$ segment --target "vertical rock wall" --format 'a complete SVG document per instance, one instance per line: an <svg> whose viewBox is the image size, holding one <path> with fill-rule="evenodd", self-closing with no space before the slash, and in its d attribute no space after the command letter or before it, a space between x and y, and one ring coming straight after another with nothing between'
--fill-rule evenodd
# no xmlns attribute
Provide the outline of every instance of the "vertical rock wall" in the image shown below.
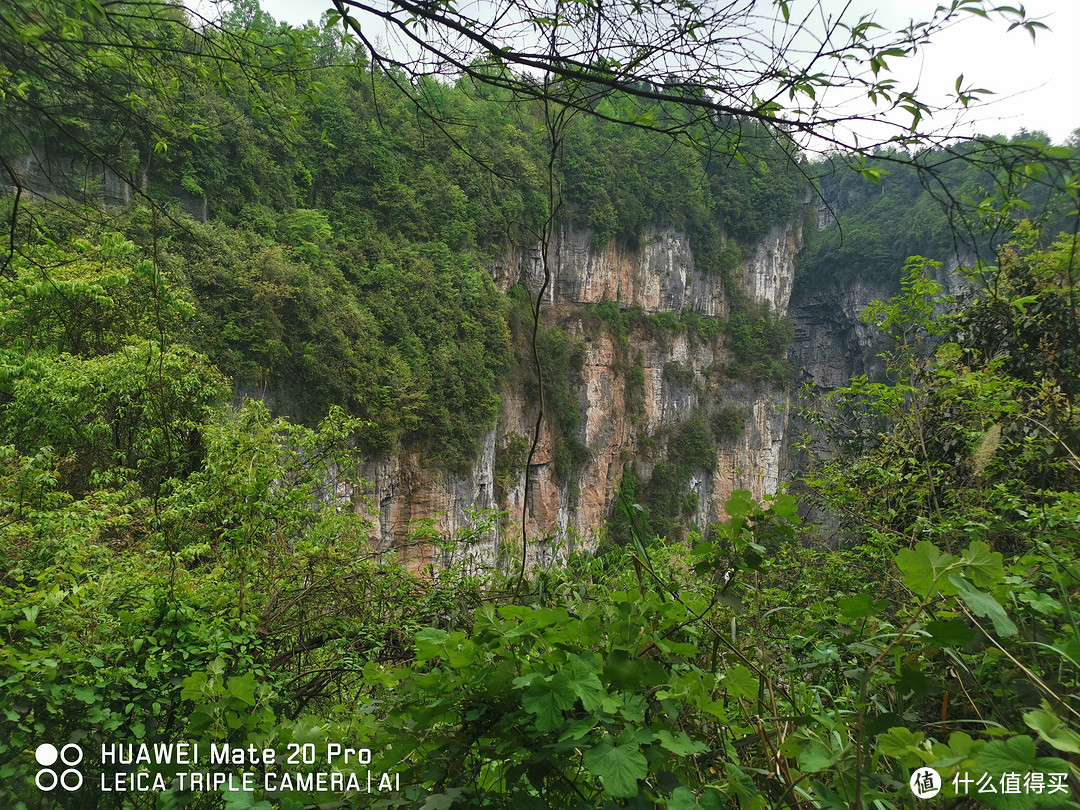
<svg viewBox="0 0 1080 810"><path fill-rule="evenodd" d="M631 328L624 347L589 312L589 305L615 300L623 310L681 315L686 312L723 319L729 314L729 295L721 275L698 272L687 235L670 228L650 228L635 251L611 242L602 250L593 249L591 233L565 228L550 251L551 283L545 295L545 326L557 325L584 346L583 366L573 390L581 411L577 438L589 448L588 458L568 480L557 480L554 468L554 440L545 422L533 460L529 502L524 504L524 470L515 470L511 486L496 492L495 456L513 434L531 439L538 406L525 394L531 369L521 368L504 396L498 426L483 439L483 451L474 468L463 475L426 467L417 453L408 452L367 463L362 473L371 483L364 502L379 525L384 545L397 547L417 570L446 561L447 552L425 539L423 520L431 518L442 536L464 536L472 524L467 509L506 511L498 527L472 538L471 552L491 564L519 558L523 513L530 563L543 564L575 548L591 548L614 506L614 493L626 465L633 460L644 477L667 455L666 441L673 429L694 414L734 408L746 417L737 437L718 440L716 471L697 473L689 483L698 500L694 521L701 526L722 518L724 501L734 489L750 489L757 497L774 492L779 485L787 424L788 391L781 385L735 381L722 372L731 359L723 333L706 341L687 330L663 333L640 326ZM744 260L731 279L750 298L786 315L792 291L795 255L802 238L798 225L779 226L744 252ZM541 287L543 270L538 249L508 253L491 268L502 290L520 282L534 293ZM630 359L639 359L645 376L640 402L628 401ZM664 372L678 367L678 376Z"/></svg>

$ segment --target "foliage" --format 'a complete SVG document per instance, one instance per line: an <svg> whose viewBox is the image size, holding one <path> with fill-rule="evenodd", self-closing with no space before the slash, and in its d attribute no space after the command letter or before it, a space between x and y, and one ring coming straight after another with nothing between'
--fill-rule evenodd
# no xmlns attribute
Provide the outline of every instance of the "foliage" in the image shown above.
<svg viewBox="0 0 1080 810"><path fill-rule="evenodd" d="M725 325L725 330L734 359L726 370L729 376L755 380L783 381L792 378L794 370L787 358L787 353L794 335L794 326L787 316L774 312L767 305L762 309L740 307L732 311Z"/></svg>
<svg viewBox="0 0 1080 810"><path fill-rule="evenodd" d="M1069 213L1076 206L1068 190L1070 166L1078 157L1076 145L1052 146L1043 134L1022 132L1013 138L993 137L980 144L955 144L946 148L920 150L914 153L882 151L864 163L878 173L869 179L848 167L849 156L838 155L813 165L821 193L826 225L821 231L814 224L804 229L807 244L797 260L800 283L811 286L862 279L899 284L896 270L910 254L940 257L967 266L982 260L992 264L997 249L1010 240L1018 219L1037 219L1040 229L1052 235L1073 225ZM1041 165L1037 155L1056 156L1064 165Z"/></svg>
<svg viewBox="0 0 1080 810"><path fill-rule="evenodd" d="M721 806L736 799L757 800L758 793L724 730L742 701L757 694L757 680L748 666L704 653L719 633L712 624L720 604L708 588L680 588L680 569L693 562L722 565L714 547L701 548L690 559L679 546L658 543L646 552L626 550L601 564L580 559L581 571L553 572L545 587L553 603L479 608L470 632L423 631L416 638L416 663L403 669L368 668L368 676L388 702L374 739L393 755L414 786L405 792L406 801L428 800L463 806L595 807L607 800L619 804L647 801L670 807ZM781 501L775 514L744 502L749 508L730 530L731 550L746 550L775 531L781 533L792 514ZM566 591L576 591L573 611L559 605ZM597 582L581 593L586 572ZM422 740L412 731L418 726L430 730Z"/></svg>
<svg viewBox="0 0 1080 810"><path fill-rule="evenodd" d="M989 537L1004 548L1022 549L1044 516L1059 520L1074 510L1078 471L1072 446L1077 425L1073 414L1072 353L1068 350L1074 285L1070 278L1071 243L1065 242L1047 251L1032 251L1031 245L1013 244L1003 251L1001 264L985 294L946 321L936 314L942 303L940 286L926 278L927 260L909 259L901 295L886 304L873 304L865 315L895 336L895 348L884 355L892 383L872 383L862 376L830 397L834 411L817 423L832 426L826 435L844 454L814 471L814 482L844 516L875 514L875 527L884 542L895 544L901 537L929 533L946 545Z"/></svg>
<svg viewBox="0 0 1080 810"><path fill-rule="evenodd" d="M726 406L716 411L710 418L710 425L714 437L717 441L730 440L737 438L741 433L748 416L741 408Z"/></svg>
<svg viewBox="0 0 1080 810"><path fill-rule="evenodd" d="M530 444L527 438L518 433L510 432L504 437L504 441L497 449L494 467L494 481L504 499L506 494L516 486L524 470L528 455Z"/></svg>
<svg viewBox="0 0 1080 810"><path fill-rule="evenodd" d="M588 458L589 449L579 437L581 407L575 385L580 375L584 359L585 345L581 339L571 337L559 325L539 328L536 335L536 351L539 358L544 387L544 403L547 423L552 433L554 470L560 481L570 481ZM534 401L538 399L539 388L534 381L528 381L525 388L526 393Z"/></svg>
<svg viewBox="0 0 1080 810"><path fill-rule="evenodd" d="M544 194L542 120L554 100L588 113L568 127L556 173L572 224L591 228L595 246L648 239L647 221L688 231L702 272L731 273L743 243L790 215L802 192L793 136L829 114L815 97L837 77L786 60L789 50L764 55L771 101L678 43L735 41L746 16L693 4L578 4L558 20L519 1L513 9L551 35L535 75L510 72L511 51L458 61L452 85L393 66L350 16L350 36L279 26L248 1L205 28L177 5L15 2L0 29L0 161L17 190L28 186L8 157L42 150L80 172L113 172L156 204L116 215L129 241L54 208L11 201L0 298L0 804L20 810L41 805L33 750L40 740L223 743L283 749L290 743L361 739L403 773L406 790L386 802L431 807L916 807L906 787L913 767L932 764L950 782L967 771L1078 779L1078 588L1076 241L1044 247L1025 226L982 275L986 292L948 320L926 260L911 260L900 296L867 314L895 337L888 385L858 379L834 397L830 454L811 471L815 495L844 518L848 548L829 554L802 535L794 498L732 493L725 522L676 537L698 505L689 481L715 467L717 442L734 439L746 417L733 408L693 414L653 440L667 450L644 481L629 467L608 533L626 547L515 583L480 583L457 556L463 545L498 534L499 513L479 514L460 537L440 537L433 516L416 521L412 539L459 563L419 578L371 539L370 505L345 499L356 490L355 451L412 443L449 468L465 467L496 415L520 307L505 307L483 267L500 247L532 244L553 204ZM684 331L731 347L737 377L782 380L791 323L734 297L727 325L692 315L626 313L608 303L595 310L624 349L631 329L664 341ZM874 23L839 24L848 40L826 56L860 91L912 115L895 142L906 147L929 107L891 83L886 65L962 14L996 15L1034 32L1024 10L958 0L896 38L874 39ZM569 479L585 459L575 387L585 347L555 326L537 334L558 477ZM183 795L167 789L160 806L288 808L325 804L325 795ZM257 401L227 409L224 372L264 391L292 385L305 425L278 418ZM396 4L373 11L406 30L466 18L448 4ZM994 182L1040 173L1039 158L1066 159L1043 144L996 152L1012 170ZM528 441L511 433L498 451L497 487L514 482ZM991 807L1078 806L1069 793L992 798ZM215 218L202 224L159 202L178 193L201 196ZM627 394L644 395L643 359L627 360ZM592 30L577 65L553 46ZM887 260L900 245L867 239L858 249ZM995 223L1014 214L1017 198L981 209ZM934 240L944 233L914 204L913 223ZM888 188L882 165L862 160L860 176ZM128 806L130 797L100 794L95 806ZM786 30L789 3L767 8ZM688 382L687 368L671 365L667 377ZM486 30L464 24L462 43ZM978 93L956 84L962 105ZM852 188L853 210L870 198Z"/></svg>
<svg viewBox="0 0 1080 810"><path fill-rule="evenodd" d="M666 457L653 463L647 482L640 479L637 464L624 467L619 489L624 498L643 506L642 521L658 536L674 540L683 538L687 524L698 509L698 495L688 489L694 474L711 473L716 468L717 452L713 432L703 413L699 411L672 428L666 439ZM631 538L632 523L621 510L615 510L607 519L607 540L624 546Z"/></svg>

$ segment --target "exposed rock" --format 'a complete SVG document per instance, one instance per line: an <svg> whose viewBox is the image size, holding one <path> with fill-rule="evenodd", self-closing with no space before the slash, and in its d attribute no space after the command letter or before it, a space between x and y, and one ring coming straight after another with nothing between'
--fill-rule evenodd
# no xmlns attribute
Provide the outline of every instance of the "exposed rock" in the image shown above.
<svg viewBox="0 0 1080 810"><path fill-rule="evenodd" d="M82 158L48 150L40 145L27 154L16 156L5 156L5 160L13 169L18 179L18 185L33 199L68 198L86 201L98 200L108 207L126 206L133 202L135 191L129 181L111 168L97 161L87 161ZM11 184L6 190L13 193L17 188Z"/></svg>
<svg viewBox="0 0 1080 810"><path fill-rule="evenodd" d="M791 304L789 313L793 322L795 334L789 356L798 372L800 382L807 382L826 392L835 390L847 384L853 375L865 373L874 377L880 369L880 360L875 356L884 349L881 334L876 326L859 321L859 316L872 301L886 299L894 293L887 285L855 281L842 286L832 285L812 290L801 287Z"/></svg>
<svg viewBox="0 0 1080 810"><path fill-rule="evenodd" d="M40 143L26 154L3 157L15 173L18 183L10 183L2 189L13 194L19 187L31 199L41 200L62 198L100 204L108 208L130 206L136 199L139 188L145 188L149 181L147 168L143 167L136 176L127 177L106 163L49 149ZM207 221L209 217L209 200L205 194L195 195L176 185L170 191L184 211L199 221Z"/></svg>
<svg viewBox="0 0 1080 810"><path fill-rule="evenodd" d="M577 438L589 447L589 458L568 482L555 480L553 438L545 422L532 462L530 492L524 513L529 565L541 565L573 548L594 546L614 503L614 494L626 463L634 458L645 476L664 454L664 432L697 412L712 413L722 406L737 408L748 415L739 437L719 442L715 473L699 472L689 483L699 502L694 519L701 526L724 518L723 503L734 489L749 489L757 498L776 491L780 482L787 422L788 393L782 386L730 381L716 370L731 362L722 334L706 342L685 332L656 335L643 328L630 329L628 351L617 344L586 310L587 305L610 301L648 313L693 311L706 316L726 318L730 304L721 275L698 272L687 235L670 228L649 228L636 251L611 242L602 251L593 250L592 233L563 228L551 249L552 281L546 296L545 320L584 342L584 360L577 392L582 413ZM364 469L385 546L398 548L417 570L440 561L431 544L408 545L421 519L432 518L443 536L458 536L469 529L468 509L505 509L500 531L473 547L472 553L490 564L511 564L520 557L524 486L523 470L500 504L495 499L494 470L496 445L510 432L531 438L537 411L518 383L504 394L498 427L484 439L484 451L475 468L463 475L425 468L418 454L408 452L370 463ZM779 226L744 252L744 261L732 277L746 295L786 314L792 292L794 257L802 238L798 225ZM519 282L536 292L543 276L539 249L509 252L492 267L497 284L504 290ZM627 403L628 358L640 355L644 373L643 403ZM665 370L677 362L680 378L666 379Z"/></svg>

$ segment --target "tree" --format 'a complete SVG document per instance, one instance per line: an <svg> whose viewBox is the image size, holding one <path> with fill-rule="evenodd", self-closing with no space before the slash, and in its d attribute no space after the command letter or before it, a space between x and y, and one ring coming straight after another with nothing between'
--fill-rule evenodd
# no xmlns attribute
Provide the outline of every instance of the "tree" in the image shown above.
<svg viewBox="0 0 1080 810"><path fill-rule="evenodd" d="M896 343L883 354L888 381L872 382L863 375L827 397L829 410L810 415L830 448L807 481L847 529L847 537L894 549L931 536L949 551L967 541L988 541L1004 552L1029 550L1041 542L1060 541L1059 525L1074 524L1080 480L1077 362L1076 236L1063 238L1046 249L1037 248L1038 232L1021 222L1014 240L999 249L997 267L984 271L986 289L964 307L947 298L926 273L934 263L916 256L908 260L900 296L870 305L862 318L881 327Z"/></svg>
<svg viewBox="0 0 1080 810"><path fill-rule="evenodd" d="M364 47L376 67L400 71L412 81L421 76L462 77L531 98L557 98L575 109L634 126L653 129L736 154L748 122L755 121L799 136L803 146L837 146L870 155L885 142L902 146L947 138L948 133L927 131L926 120L936 110L913 90L902 88L890 70L890 63L913 56L945 28L971 16L996 18L1033 35L1046 25L1027 16L1023 7L997 6L987 0L955 0L940 7L927 19L890 32L867 16L855 20L830 12L821 0L802 6L789 0L688 3L585 0L581 2L506 0L484 5L482 16L470 8L460 10L448 3L401 0L336 0L328 23L340 22ZM855 143L843 133L844 128L869 122L885 123L888 135ZM955 107L966 107L988 91L965 87L961 76L956 82ZM840 86L858 92L868 106L851 105L849 94L841 101L831 89ZM385 25L386 39L372 36L368 24L372 17ZM599 111L598 99L616 94L622 103ZM892 116L903 112L903 123Z"/></svg>

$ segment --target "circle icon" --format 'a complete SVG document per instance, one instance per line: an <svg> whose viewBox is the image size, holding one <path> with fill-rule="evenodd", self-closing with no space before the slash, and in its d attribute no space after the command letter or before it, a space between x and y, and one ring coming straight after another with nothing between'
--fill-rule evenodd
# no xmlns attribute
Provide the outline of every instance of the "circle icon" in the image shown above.
<svg viewBox="0 0 1080 810"><path fill-rule="evenodd" d="M58 750L54 744L42 743L37 746L34 753L35 759L42 768L35 776L35 782L40 791L46 792L54 790L59 785L68 791L76 791L82 787L84 778L81 772L74 767L69 767L58 775L52 767L58 760L66 766L75 766L82 762L84 755L83 749L75 743L68 743Z"/></svg>
<svg viewBox="0 0 1080 810"><path fill-rule="evenodd" d="M58 760L58 750L55 745L48 743L41 743L35 751L35 758L39 765L46 767L53 765Z"/></svg>
<svg viewBox="0 0 1080 810"><path fill-rule="evenodd" d="M35 783L40 790L45 792L53 790L57 785L59 778L53 770L47 768L39 771L35 778Z"/></svg>
<svg viewBox="0 0 1080 810"><path fill-rule="evenodd" d="M59 778L59 782L64 789L68 791L75 791L82 787L83 781L83 776L80 771L70 768L62 772Z"/></svg>
<svg viewBox="0 0 1080 810"><path fill-rule="evenodd" d="M941 791L942 782L941 778L937 771L929 767L922 767L915 771L912 775L909 782L911 788L916 797L923 799L927 799L937 795Z"/></svg>

